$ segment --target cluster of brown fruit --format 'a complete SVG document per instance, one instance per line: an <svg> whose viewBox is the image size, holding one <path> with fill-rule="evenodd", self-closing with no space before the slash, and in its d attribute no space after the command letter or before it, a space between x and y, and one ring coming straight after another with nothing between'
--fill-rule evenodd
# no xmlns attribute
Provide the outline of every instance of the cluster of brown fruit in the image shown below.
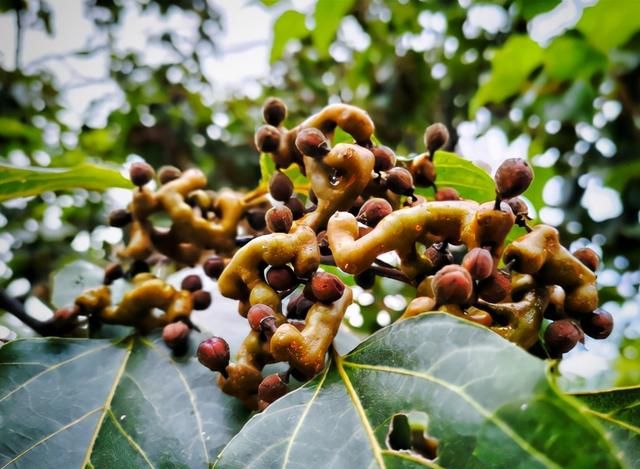
<svg viewBox="0 0 640 469"><path fill-rule="evenodd" d="M365 111L345 104L330 105L290 130L282 126L288 110L279 99L269 99L262 110L266 124L258 129L254 138L259 151L269 154L277 167L268 186L243 195L232 191L208 192L204 175L198 170L160 169L157 190L147 188L155 173L146 163L131 166L131 180L138 186L128 209L111 214L112 226L130 226L127 245L117 252L124 262L130 262L134 286L118 305L111 305L108 283L125 274L120 264L107 269L104 286L84 293L76 300L75 315L87 315L96 323L113 321L146 330L162 325L164 341L178 353L183 349L191 327L190 311L207 307L212 299L197 276L186 277L179 291L147 272L132 272L133 266L168 258L183 266L202 263L205 274L215 279L222 295L239 301L239 313L248 320L250 331L232 363L228 344L218 336L201 342L197 354L202 364L219 374L219 386L252 408L261 409L287 392L289 377L305 381L321 371L353 294L337 276L322 271L321 265L335 265L364 288L371 288L377 275L393 278L415 286L416 294L399 320L434 311L443 311L483 325L527 349L559 358L587 334L602 340L612 331L612 316L598 308L595 272L599 258L588 248L571 254L560 244L557 230L547 225L528 226L527 205L519 197L532 182L532 170L523 159L507 159L495 173L496 199L481 204L461 198L453 188L438 187L433 154L448 144L449 133L442 124L431 125L425 132L426 152L408 162L398 160L391 149L371 143L375 126ZM296 164L308 180L309 189L298 193L284 170ZM263 367L275 362L287 362L289 371L262 377ZM165 212L172 222L169 229L155 228L151 215ZM353 143L330 144L337 127L353 137ZM505 241L515 224L526 229L526 233L507 246ZM433 200L415 194L415 185L435 188ZM380 260L382 253L396 252L396 265ZM544 317L553 321L539 340ZM154 307L164 310L164 315L153 314Z"/></svg>

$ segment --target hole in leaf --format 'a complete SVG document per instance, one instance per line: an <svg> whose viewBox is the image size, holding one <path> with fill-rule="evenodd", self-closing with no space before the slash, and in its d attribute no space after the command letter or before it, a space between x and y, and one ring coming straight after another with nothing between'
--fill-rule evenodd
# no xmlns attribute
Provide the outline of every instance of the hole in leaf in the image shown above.
<svg viewBox="0 0 640 469"><path fill-rule="evenodd" d="M405 451L428 460L434 460L437 456L438 444L438 440L428 434L428 425L429 419L426 413L417 411L413 411L406 414L395 414L392 418L387 436L386 443L388 448L397 451Z"/></svg>

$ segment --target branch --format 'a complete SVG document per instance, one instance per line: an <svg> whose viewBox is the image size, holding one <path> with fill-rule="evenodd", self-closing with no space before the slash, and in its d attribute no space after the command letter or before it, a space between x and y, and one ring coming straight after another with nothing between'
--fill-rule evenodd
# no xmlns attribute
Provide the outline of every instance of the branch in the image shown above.
<svg viewBox="0 0 640 469"><path fill-rule="evenodd" d="M21 10L17 7L15 11L16 15L16 37L15 60L15 69L18 70L21 68L22 42L23 37L22 24L22 17Z"/></svg>
<svg viewBox="0 0 640 469"><path fill-rule="evenodd" d="M52 320L46 321L40 321L27 313L22 303L14 298L8 295L4 289L0 288L0 308L13 315L40 335L45 336L55 335L63 332L56 326Z"/></svg>

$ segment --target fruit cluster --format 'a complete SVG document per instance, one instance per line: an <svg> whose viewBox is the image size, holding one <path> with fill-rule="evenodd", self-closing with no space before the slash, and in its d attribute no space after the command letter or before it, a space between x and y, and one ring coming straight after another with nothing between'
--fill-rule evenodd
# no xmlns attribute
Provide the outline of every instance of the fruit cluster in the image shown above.
<svg viewBox="0 0 640 469"><path fill-rule="evenodd" d="M444 311L482 325L525 348L559 358L587 334L599 340L610 335L613 317L599 308L595 273L600 259L588 248L571 254L560 243L557 230L542 224L530 227L526 203L519 197L531 183L534 173L523 159L508 159L495 171L496 199L482 203L462 199L454 188L438 187L433 155L448 144L449 134L442 124L431 125L425 133L426 152L409 161L400 161L391 149L373 143L374 124L365 111L346 104L330 105L290 130L283 127L288 109L279 99L271 98L262 109L266 124L258 129L254 138L258 150L269 155L277 167L268 185L245 195L230 191L213 192L206 190L206 177L197 169L162 168L157 175L158 190L148 188L155 172L142 162L131 166L130 176L136 187L130 207L110 214L111 225L129 228L128 244L117 252L123 262L131 264L126 274L120 264L106 270L104 286L81 294L73 307L56 312L61 321L83 315L95 322L127 324L145 330L163 326L163 339L177 353L182 352L191 327L190 310L207 308L212 299L196 275L185 278L179 291L149 273L146 263L168 258L180 265L202 264L205 274L215 279L222 295L238 301L240 314L246 318L251 329L232 363L228 344L219 336L202 341L196 353L201 363L218 374L221 388L254 409L262 409L287 392L289 379L308 380L324 368L326 357L352 299L352 292L338 277L322 270L320 265L335 265L363 288L371 288L377 275L393 278L415 286L416 294L399 320L434 311ZM109 284L122 275L131 276L134 286L117 305L112 305ZM295 164L308 180L309 188L298 192L284 170ZM276 362L288 363L288 371L263 377L262 368ZM331 144L337 127L351 136L354 143ZM170 221L170 228L154 227L152 214L165 213ZM526 229L526 234L507 245L506 241L515 224ZM415 194L415 186L434 187L434 199ZM396 253L396 266L379 259L381 254ZM542 346L539 337L545 318L553 321L546 327Z"/></svg>

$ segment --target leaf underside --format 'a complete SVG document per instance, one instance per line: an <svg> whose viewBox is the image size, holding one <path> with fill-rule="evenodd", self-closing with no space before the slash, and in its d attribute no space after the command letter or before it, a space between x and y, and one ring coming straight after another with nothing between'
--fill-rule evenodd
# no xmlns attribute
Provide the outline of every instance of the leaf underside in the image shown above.
<svg viewBox="0 0 640 469"><path fill-rule="evenodd" d="M544 362L532 356L488 330L443 314L427 314L395 324L376 333L343 358L336 355L327 370L311 382L274 403L263 413L252 418L243 429L225 448L216 464L220 468L273 467L289 468L442 467L459 469L495 467L514 468L603 468L626 467L619 450L607 437L599 423L584 414L576 402L562 395L547 381ZM412 453L389 450L385 442L392 416L413 411L424 412L429 418L428 434L439 441L437 460L429 461ZM576 451L585 441L589 441L589 451Z"/></svg>

